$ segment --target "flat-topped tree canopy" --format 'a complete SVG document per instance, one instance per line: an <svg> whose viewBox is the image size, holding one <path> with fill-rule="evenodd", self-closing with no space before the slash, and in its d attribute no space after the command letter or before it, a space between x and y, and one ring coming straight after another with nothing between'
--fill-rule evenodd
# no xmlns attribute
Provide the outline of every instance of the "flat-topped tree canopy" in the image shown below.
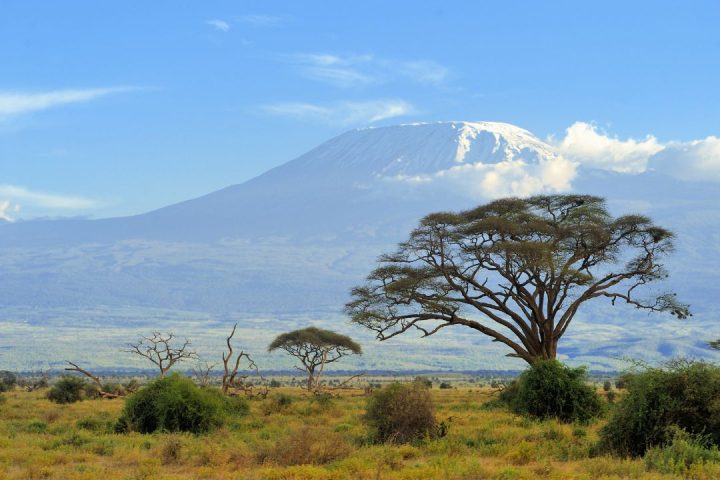
<svg viewBox="0 0 720 480"><path fill-rule="evenodd" d="M303 329L293 331L282 334L276 337L274 341L268 346L268 351L290 347L316 347L322 349L342 349L347 351L347 353L362 354L361 346L349 337L329 330L320 329L316 327L308 327Z"/></svg>
<svg viewBox="0 0 720 480"><path fill-rule="evenodd" d="M325 364L334 362L345 356L353 354L362 354L362 347L349 337L329 330L320 329L316 327L308 327L303 329L287 332L276 337L268 347L269 352L280 349L299 359L303 367L298 369L308 371L308 390L319 386L319 378Z"/></svg>
<svg viewBox="0 0 720 480"><path fill-rule="evenodd" d="M678 302L673 293L663 293L644 298L637 297L643 286L668 277L660 260L673 249L673 233L641 215L610 216L603 198L585 195L544 195L527 198L504 198L461 213L441 212L428 215L394 253L383 255L363 286L354 289L346 310L354 322L375 331L381 341L415 328L426 337L449 325L464 325L507 345L513 351L508 355L522 358L529 363L557 357L557 344L582 304L596 298L607 298L614 304L619 300L649 311L666 311L682 319L688 315L688 306Z"/></svg>

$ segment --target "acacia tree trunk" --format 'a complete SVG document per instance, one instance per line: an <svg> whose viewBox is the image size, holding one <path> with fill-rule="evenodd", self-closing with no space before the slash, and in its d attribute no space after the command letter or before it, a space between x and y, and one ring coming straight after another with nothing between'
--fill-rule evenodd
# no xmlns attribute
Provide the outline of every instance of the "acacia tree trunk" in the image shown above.
<svg viewBox="0 0 720 480"><path fill-rule="evenodd" d="M307 388L310 392L313 388L314 380L314 368L308 368L308 373Z"/></svg>

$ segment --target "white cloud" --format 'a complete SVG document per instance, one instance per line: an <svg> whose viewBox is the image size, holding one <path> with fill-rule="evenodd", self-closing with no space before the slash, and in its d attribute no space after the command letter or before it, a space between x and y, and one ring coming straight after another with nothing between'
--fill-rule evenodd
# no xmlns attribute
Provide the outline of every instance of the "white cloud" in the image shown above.
<svg viewBox="0 0 720 480"><path fill-rule="evenodd" d="M649 168L655 170L670 174L684 180L691 180L720 181L720 137L710 136L704 139L685 142L671 142L661 151L652 157L649 162Z"/></svg>
<svg viewBox="0 0 720 480"><path fill-rule="evenodd" d="M440 84L446 80L448 73L447 68L433 61L427 60L394 60L376 57L368 54L360 55L347 55L343 56L331 54L304 53L282 57L288 62L298 65L300 74L307 78L343 88L360 87L372 84L401 80L424 84Z"/></svg>
<svg viewBox="0 0 720 480"><path fill-rule="evenodd" d="M404 116L415 113L416 109L409 103L402 100L377 100L373 101L349 101L326 105L293 102L269 104L261 107L264 112L275 115L314 120L326 123L348 125L368 124L390 118Z"/></svg>
<svg viewBox="0 0 720 480"><path fill-rule="evenodd" d="M8 222L12 222L15 220L11 216L10 210L12 209L12 205L10 201L4 200L6 201L0 201L0 220Z"/></svg>
<svg viewBox="0 0 720 480"><path fill-rule="evenodd" d="M20 209L19 205L22 204L51 209L66 210L80 210L96 207L96 202L90 199L82 197L60 195L34 191L18 186L4 184L0 186L0 196L3 200L1 201L0 206L5 205L5 209L0 209L6 216L11 204L16 212Z"/></svg>
<svg viewBox="0 0 720 480"><path fill-rule="evenodd" d="M395 68L400 73L408 78L422 83L435 84L439 84L445 81L449 72L447 68L433 61L423 60L417 61L393 62L385 60L388 68Z"/></svg>
<svg viewBox="0 0 720 480"><path fill-rule="evenodd" d="M258 14L251 14L247 15L244 15L237 18L238 22L247 24L258 27L270 27L279 25L283 22L283 18L277 16Z"/></svg>
<svg viewBox="0 0 720 480"><path fill-rule="evenodd" d="M538 159L537 163L529 163L522 159L509 159L496 163L475 163L459 165L427 175L406 176L402 175L386 178L386 180L413 185L430 185L434 188L456 192L464 192L473 198L497 198L511 196L528 196L540 193L567 191L571 189L571 182L576 176L576 163L559 156Z"/></svg>
<svg viewBox="0 0 720 480"><path fill-rule="evenodd" d="M43 92L26 93L14 92L0 92L0 117L6 117L43 110L69 104L87 102L103 96L134 90L134 87L112 87L110 88L78 89L59 90Z"/></svg>
<svg viewBox="0 0 720 480"><path fill-rule="evenodd" d="M568 159L591 167L625 173L642 173L649 170L658 171L685 180L720 181L720 137L710 136L704 139L681 142L660 142L651 134L640 140L630 138L623 140L609 135L590 123L576 122L567 129L565 137L560 140L550 139L551 143L559 154Z"/></svg>
<svg viewBox="0 0 720 480"><path fill-rule="evenodd" d="M230 24L227 22L223 20L217 19L211 19L213 20L208 20L204 23L214 28L215 30L223 32L228 32L231 28Z"/></svg>
<svg viewBox="0 0 720 480"><path fill-rule="evenodd" d="M571 160L593 167L625 173L639 173L646 170L649 158L664 148L655 137L649 135L643 140L628 139L622 140L612 137L601 131L594 125L583 122L577 122L567 128L565 137L559 142L551 141L561 155Z"/></svg>

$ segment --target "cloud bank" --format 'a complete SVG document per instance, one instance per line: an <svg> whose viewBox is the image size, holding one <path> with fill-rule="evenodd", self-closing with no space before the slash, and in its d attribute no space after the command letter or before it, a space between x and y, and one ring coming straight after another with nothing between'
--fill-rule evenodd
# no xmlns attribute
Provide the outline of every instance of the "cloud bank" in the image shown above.
<svg viewBox="0 0 720 480"><path fill-rule="evenodd" d="M618 172L635 174L650 171L664 173L683 180L698 181L720 181L720 138L712 136L702 139L682 142L678 141L662 143L651 134L640 140L629 138L624 140L611 136L594 125L586 122L577 122L566 129L564 138L557 140L551 137L549 141L560 155L581 165Z"/></svg>
<svg viewBox="0 0 720 480"><path fill-rule="evenodd" d="M2 184L0 187L0 220L11 222L15 219L14 217L21 209L21 205L48 209L69 211L90 209L97 206L97 202L87 198L76 196L67 196L34 191L15 185Z"/></svg>

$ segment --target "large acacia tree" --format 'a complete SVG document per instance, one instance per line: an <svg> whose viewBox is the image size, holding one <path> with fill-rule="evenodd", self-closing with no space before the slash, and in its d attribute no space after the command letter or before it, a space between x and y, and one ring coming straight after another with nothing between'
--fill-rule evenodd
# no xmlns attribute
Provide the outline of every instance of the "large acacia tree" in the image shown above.
<svg viewBox="0 0 720 480"><path fill-rule="evenodd" d="M320 387L320 377L326 364L335 362L346 356L354 354L362 354L361 346L349 337L335 332L314 327L310 327L278 335L268 347L269 352L280 349L297 358L303 367L295 367L308 373L307 390L312 390Z"/></svg>
<svg viewBox="0 0 720 480"><path fill-rule="evenodd" d="M521 358L529 363L556 357L558 343L581 306L590 300L605 299L614 304L619 301L650 311L666 311L682 319L689 314L687 306L679 303L673 293L640 296L644 286L667 277L661 259L673 249L673 233L656 225L647 217L639 215L610 216L603 198L583 195L549 195L523 199L513 198L501 199L460 213L436 213L426 216L396 252L381 256L377 267L368 277L367 284L353 289L352 300L346 308L353 321L376 332L378 339L384 340L412 329L427 337L448 326L460 325L474 329L511 348L509 355Z"/></svg>

